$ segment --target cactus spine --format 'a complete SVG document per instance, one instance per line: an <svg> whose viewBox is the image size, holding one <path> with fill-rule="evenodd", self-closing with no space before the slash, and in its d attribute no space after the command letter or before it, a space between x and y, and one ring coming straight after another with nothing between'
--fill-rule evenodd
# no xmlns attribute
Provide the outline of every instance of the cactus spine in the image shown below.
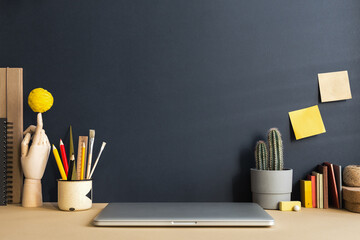
<svg viewBox="0 0 360 240"><path fill-rule="evenodd" d="M256 167L259 170L283 170L284 165L283 160L283 146L280 131L276 128L270 128L268 134L269 156L268 158L268 156L267 147L265 142L261 140L257 142L255 151Z"/></svg>
<svg viewBox="0 0 360 240"><path fill-rule="evenodd" d="M276 128L271 128L268 133L269 154L269 170L283 170L284 165L283 160L283 146L280 131Z"/></svg>
<svg viewBox="0 0 360 240"><path fill-rule="evenodd" d="M257 142L256 147L255 154L256 164L256 168L260 170L267 170L268 166L267 165L268 159L268 155L266 145L264 141L261 140Z"/></svg>

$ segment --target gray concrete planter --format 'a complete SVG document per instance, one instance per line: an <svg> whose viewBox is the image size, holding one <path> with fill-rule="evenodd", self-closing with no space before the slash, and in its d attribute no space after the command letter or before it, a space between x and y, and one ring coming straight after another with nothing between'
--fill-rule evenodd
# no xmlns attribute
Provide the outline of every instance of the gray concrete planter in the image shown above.
<svg viewBox="0 0 360 240"><path fill-rule="evenodd" d="M290 201L291 199L293 173L292 168L278 171L270 170L265 170L251 169L251 187L253 202L258 203L262 207L266 209L279 209L278 203L281 201Z"/></svg>

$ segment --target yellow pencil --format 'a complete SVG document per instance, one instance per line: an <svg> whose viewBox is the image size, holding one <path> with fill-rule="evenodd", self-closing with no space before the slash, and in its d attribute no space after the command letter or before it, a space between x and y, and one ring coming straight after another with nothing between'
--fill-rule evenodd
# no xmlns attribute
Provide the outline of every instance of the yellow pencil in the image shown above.
<svg viewBox="0 0 360 240"><path fill-rule="evenodd" d="M84 167L85 163L85 143L83 143L82 148L81 163L80 179L81 180L85 179L84 178L84 173L85 171L84 169L85 165Z"/></svg>
<svg viewBox="0 0 360 240"><path fill-rule="evenodd" d="M61 173L62 180L67 180L67 175L66 177L65 171L58 152L55 146L53 144L53 153L59 169L60 175Z"/></svg>

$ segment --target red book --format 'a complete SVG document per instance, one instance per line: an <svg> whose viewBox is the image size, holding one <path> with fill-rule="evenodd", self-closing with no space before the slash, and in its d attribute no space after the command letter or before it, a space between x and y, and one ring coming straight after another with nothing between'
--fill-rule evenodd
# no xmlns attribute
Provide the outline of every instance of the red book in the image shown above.
<svg viewBox="0 0 360 240"><path fill-rule="evenodd" d="M67 159L66 154L65 148L63 143L61 139L60 140L60 147L61 155L62 159L65 172L66 175L68 175L68 170L69 168Z"/></svg>
<svg viewBox="0 0 360 240"><path fill-rule="evenodd" d="M331 194L331 198L330 198L332 203L335 208L340 208L339 200L335 175L333 164L332 164L328 162L324 162L324 166L325 164L328 168L328 176L329 176L328 180L329 180L328 184L329 190Z"/></svg>
<svg viewBox="0 0 360 240"><path fill-rule="evenodd" d="M316 176L311 175L307 175L307 179L311 181L312 195L312 204L313 208L317 208L317 202L316 187Z"/></svg>

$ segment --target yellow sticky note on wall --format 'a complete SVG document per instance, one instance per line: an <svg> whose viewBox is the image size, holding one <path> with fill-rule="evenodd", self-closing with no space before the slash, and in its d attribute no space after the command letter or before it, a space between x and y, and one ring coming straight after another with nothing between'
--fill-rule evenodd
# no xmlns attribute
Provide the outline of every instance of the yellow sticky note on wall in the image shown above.
<svg viewBox="0 0 360 240"><path fill-rule="evenodd" d="M321 98L321 102L327 102L343 100L350 99L352 98L349 80L348 73L347 71L338 71L340 72L319 73L318 76L319 87Z"/></svg>
<svg viewBox="0 0 360 240"><path fill-rule="evenodd" d="M310 107L290 112L289 113L290 120L293 128L296 139L297 140L308 137L320 134L326 132L319 109L317 105Z"/></svg>

